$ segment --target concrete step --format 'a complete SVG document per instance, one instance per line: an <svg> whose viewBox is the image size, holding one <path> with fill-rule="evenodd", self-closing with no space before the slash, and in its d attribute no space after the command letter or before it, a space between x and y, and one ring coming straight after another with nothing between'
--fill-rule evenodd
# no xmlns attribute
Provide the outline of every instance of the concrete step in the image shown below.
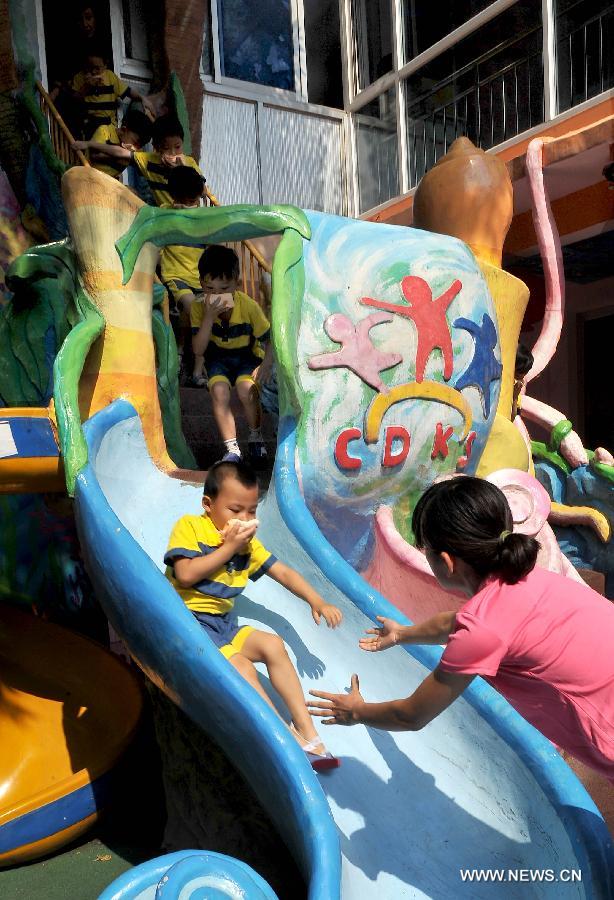
<svg viewBox="0 0 614 900"><path fill-rule="evenodd" d="M220 437L212 411L210 394L205 388L180 387L180 398L182 413L182 427L187 442L196 458L199 468L206 469L213 463L222 457L225 449ZM267 482L270 477L276 449L276 427L272 419L264 413L262 431L269 459L262 472L262 480ZM231 406L237 426L237 437L247 460L247 447L248 427L241 404L233 392Z"/></svg>

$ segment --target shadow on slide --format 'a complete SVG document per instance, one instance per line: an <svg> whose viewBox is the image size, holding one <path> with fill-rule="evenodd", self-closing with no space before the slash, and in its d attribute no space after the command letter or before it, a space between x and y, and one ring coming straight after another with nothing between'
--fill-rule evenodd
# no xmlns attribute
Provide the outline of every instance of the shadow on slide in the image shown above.
<svg viewBox="0 0 614 900"><path fill-rule="evenodd" d="M311 900L431 898L493 898L493 884L468 881L461 870L497 869L504 873L495 895L503 898L553 897L551 880L563 873L554 891L560 898L611 898L611 843L605 825L592 801L551 745L528 725L499 695L477 679L461 699L422 732L389 734L357 727L327 729L327 744L342 760L341 768L317 778L298 747L274 715L217 651L162 574L164 550L172 525L181 514L199 512L203 487L167 477L150 462L136 412L126 401L117 401L84 424L90 459L78 477L75 499L82 548L101 603L111 623L145 673L222 747L252 786L303 869ZM241 621L277 631L286 642L306 692L316 686L339 692L348 687L350 673L358 671L365 696L372 701L409 694L437 662L440 648L395 648L382 655L361 653L356 639L378 614L401 616L326 543L302 500L294 468L294 423L282 421L274 482L261 504L259 537L269 549L300 572L344 612L344 624L334 632L315 625L307 607L269 578L250 585L235 607ZM537 872L528 885L520 870Z"/></svg>

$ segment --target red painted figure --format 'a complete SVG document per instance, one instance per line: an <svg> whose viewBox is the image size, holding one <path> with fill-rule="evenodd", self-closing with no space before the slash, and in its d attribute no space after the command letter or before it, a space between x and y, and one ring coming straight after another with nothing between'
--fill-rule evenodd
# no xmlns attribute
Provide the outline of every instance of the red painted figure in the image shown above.
<svg viewBox="0 0 614 900"><path fill-rule="evenodd" d="M433 350L439 348L443 356L443 375L445 382L451 378L453 371L453 353L450 329L446 316L449 305L462 288L460 280L456 279L442 295L433 300L431 288L425 280L416 276L406 276L400 284L404 296L411 306L385 302L366 297L361 298L361 304L392 312L412 320L416 326L417 336L416 371L415 382L422 382L427 361Z"/></svg>

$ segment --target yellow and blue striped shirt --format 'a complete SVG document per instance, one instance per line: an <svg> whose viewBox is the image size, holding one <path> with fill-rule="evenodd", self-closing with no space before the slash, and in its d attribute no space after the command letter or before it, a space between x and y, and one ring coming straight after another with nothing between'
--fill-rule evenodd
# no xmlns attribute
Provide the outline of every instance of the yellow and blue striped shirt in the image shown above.
<svg viewBox="0 0 614 900"><path fill-rule="evenodd" d="M201 291L198 264L205 245L198 246L178 244L164 246L161 250L160 257L161 280L164 284L169 286L177 296L190 290L193 294ZM173 285L167 285L170 282L176 283L176 290ZM166 208L174 208L173 204Z"/></svg>
<svg viewBox="0 0 614 900"><path fill-rule="evenodd" d="M182 558L190 559L207 555L217 549L222 543L222 537L209 516L205 515L186 515L177 521L171 533L164 561L167 567L165 575L191 611L221 615L229 612L234 607L234 598L243 592L249 578L254 582L268 571L277 560L255 537L250 541L246 553L236 554L221 568L191 587L183 588L178 585L174 576L174 562Z"/></svg>
<svg viewBox="0 0 614 900"><path fill-rule="evenodd" d="M146 180L152 192L155 204L159 206L172 206L174 201L168 190L168 175L171 168L162 162L162 157L158 152L135 151L132 155L132 160ZM202 175L200 168L194 159L190 156L182 155L182 164L194 169Z"/></svg>
<svg viewBox="0 0 614 900"><path fill-rule="evenodd" d="M84 99L88 117L100 125L112 125L117 126L118 122L117 108L118 100L126 96L131 87L110 70L106 69L102 75L102 84L88 87ZM86 72L80 72L75 75L72 84L72 89L79 93L85 88L87 76Z"/></svg>
<svg viewBox="0 0 614 900"><path fill-rule="evenodd" d="M128 160L122 159L108 155L102 157L101 153L101 159L90 159L91 165L98 170L116 179L120 179L123 172L129 164ZM114 125L101 125L96 130L92 138L93 142L115 146L121 145L117 127Z"/></svg>
<svg viewBox="0 0 614 900"><path fill-rule="evenodd" d="M222 319L218 316L214 321L211 332L210 343L222 350L233 351L249 349L260 359L264 358L264 349L261 342L269 339L270 333L270 324L259 305L253 299L243 292L236 290L233 294L234 306L229 320ZM190 319L193 333L197 332L201 325L204 317L204 302L197 302L192 304L190 311Z"/></svg>

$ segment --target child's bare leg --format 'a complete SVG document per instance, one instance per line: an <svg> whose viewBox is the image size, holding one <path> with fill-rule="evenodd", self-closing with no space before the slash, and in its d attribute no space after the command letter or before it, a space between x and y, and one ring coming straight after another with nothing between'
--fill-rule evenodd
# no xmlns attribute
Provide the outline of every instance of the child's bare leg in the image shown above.
<svg viewBox="0 0 614 900"><path fill-rule="evenodd" d="M204 363L204 355L194 355L193 377L195 378L199 377L203 375Z"/></svg>
<svg viewBox="0 0 614 900"><path fill-rule="evenodd" d="M228 660L241 675L258 693L273 710L278 715L280 715L259 680L258 673L253 663L241 653L236 653Z"/></svg>
<svg viewBox="0 0 614 900"><path fill-rule="evenodd" d="M279 636L259 631L253 631L246 640L242 648L242 655L252 662L265 662L272 685L282 698L287 707L295 727L307 743L317 738L317 732L306 706L303 692L299 679L287 653L283 640Z"/></svg>
<svg viewBox="0 0 614 900"><path fill-rule="evenodd" d="M221 437L224 442L232 440L236 440L236 426L233 414L230 408L230 385L225 381L216 381L210 388L214 418L218 427Z"/></svg>
<svg viewBox="0 0 614 900"><path fill-rule="evenodd" d="M246 380L237 382L236 387L237 394L243 406L249 427L253 430L259 430L261 425L261 408L258 390L253 381Z"/></svg>

